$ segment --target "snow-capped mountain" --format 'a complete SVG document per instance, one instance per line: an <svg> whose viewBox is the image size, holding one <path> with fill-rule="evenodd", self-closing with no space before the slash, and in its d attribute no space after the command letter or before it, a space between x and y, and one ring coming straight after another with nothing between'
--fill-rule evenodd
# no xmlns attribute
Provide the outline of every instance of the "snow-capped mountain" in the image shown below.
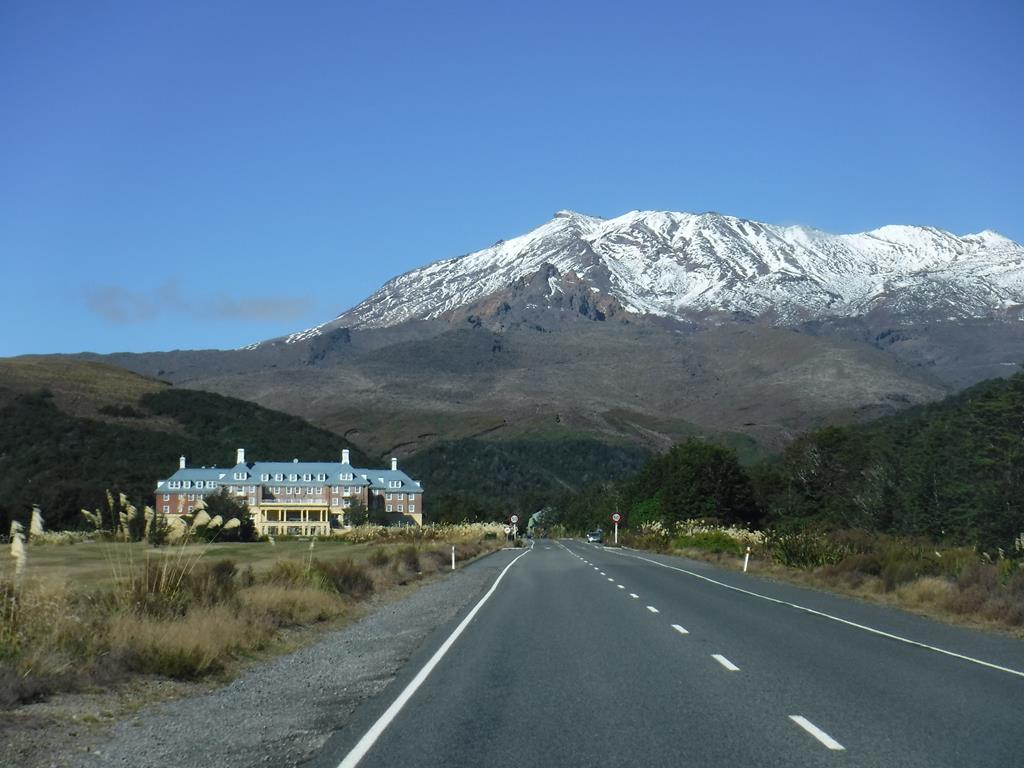
<svg viewBox="0 0 1024 768"><path fill-rule="evenodd" d="M332 327L373 328L392 326L411 320L446 318L547 269L551 297L564 289L558 276L569 276L632 314L681 318L707 312L740 313L778 326L831 317L854 317L877 311L913 318L1021 317L1024 309L1024 247L990 230L961 236L930 227L887 226L864 233L836 235L801 226L776 226L714 213L696 214L639 210L608 220L563 210L534 231L460 257L436 262L393 279L364 301L329 323L287 337L289 342L310 338Z"/></svg>

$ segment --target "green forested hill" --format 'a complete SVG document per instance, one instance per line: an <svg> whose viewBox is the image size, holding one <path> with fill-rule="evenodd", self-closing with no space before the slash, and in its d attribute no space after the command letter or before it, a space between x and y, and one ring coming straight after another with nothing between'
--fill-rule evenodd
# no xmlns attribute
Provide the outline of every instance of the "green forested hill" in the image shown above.
<svg viewBox="0 0 1024 768"><path fill-rule="evenodd" d="M650 453L634 445L610 443L587 437L552 439L523 439L500 441L468 439L436 444L405 460L402 467L422 481L428 494L426 504L428 515L433 520L490 519L513 512L527 514L551 503L553 499L597 483L622 479L638 471Z"/></svg>
<svg viewBox="0 0 1024 768"><path fill-rule="evenodd" d="M757 478L762 503L772 520L812 520L831 527L864 528L902 534L924 534L935 538L1006 547L1024 530L1024 373L1008 378L984 382L939 402L909 409L902 413L860 426L824 429L804 435L789 445L781 457L760 468Z"/></svg>
<svg viewBox="0 0 1024 768"><path fill-rule="evenodd" d="M151 503L155 482L176 470L179 455L185 455L191 465L233 465L236 448L245 447L250 458L298 458L302 460L336 460L347 443L338 436L297 418L243 401L203 392L165 387L133 394L118 405L107 402L98 408L102 419L72 414L58 407L55 396L47 389L10 394L0 412L0 530L6 531L12 515L24 520L34 503L41 505L48 528L79 525L79 509L100 506L106 489L125 492L134 503ZM353 462L367 463L366 457L353 448Z"/></svg>

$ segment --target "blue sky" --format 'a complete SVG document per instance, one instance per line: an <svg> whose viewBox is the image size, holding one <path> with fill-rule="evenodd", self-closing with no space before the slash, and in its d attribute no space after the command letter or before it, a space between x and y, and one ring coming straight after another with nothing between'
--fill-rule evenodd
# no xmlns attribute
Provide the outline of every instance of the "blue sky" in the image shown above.
<svg viewBox="0 0 1024 768"><path fill-rule="evenodd" d="M319 323L352 306L397 273L526 232L563 207L609 217L634 209L713 210L774 223L804 223L835 232L861 231L890 223L930 224L961 233L989 228L1024 242L1024 45L1024 3L1018 2L571 2L461 3L0 1L0 252L6 289L0 307L0 354L234 347Z"/></svg>

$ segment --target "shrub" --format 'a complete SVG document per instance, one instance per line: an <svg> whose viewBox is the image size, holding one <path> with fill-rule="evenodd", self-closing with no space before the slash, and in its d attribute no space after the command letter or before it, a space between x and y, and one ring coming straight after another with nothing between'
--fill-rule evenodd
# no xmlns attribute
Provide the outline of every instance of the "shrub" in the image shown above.
<svg viewBox="0 0 1024 768"><path fill-rule="evenodd" d="M775 534L766 539L765 545L777 562L786 566L805 569L837 564L842 560L846 553L842 547L833 543L825 536L805 531L790 531Z"/></svg>
<svg viewBox="0 0 1024 768"><path fill-rule="evenodd" d="M410 544L402 547L398 552L398 558L402 565L411 573L418 573L421 569L419 554L416 547Z"/></svg>
<svg viewBox="0 0 1024 768"><path fill-rule="evenodd" d="M313 561L313 567L322 577L325 583L334 589L338 594L350 596L355 599L360 599L372 593L374 589L374 583L365 566L348 559L334 562Z"/></svg>
<svg viewBox="0 0 1024 768"><path fill-rule="evenodd" d="M672 547L679 549L692 548L717 553L741 555L744 551L744 547L741 542L718 530L710 530L687 535L679 536L672 540Z"/></svg>
<svg viewBox="0 0 1024 768"><path fill-rule="evenodd" d="M375 567L380 568L386 567L390 561L390 555L385 551L383 547L379 547L370 554L368 559L370 564Z"/></svg>

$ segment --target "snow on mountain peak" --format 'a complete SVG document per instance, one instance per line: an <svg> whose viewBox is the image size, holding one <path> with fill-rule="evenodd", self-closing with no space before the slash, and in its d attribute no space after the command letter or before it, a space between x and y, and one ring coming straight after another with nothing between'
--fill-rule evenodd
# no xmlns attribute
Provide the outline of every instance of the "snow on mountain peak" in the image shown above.
<svg viewBox="0 0 1024 768"><path fill-rule="evenodd" d="M550 264L560 275L572 271L593 290L609 295L629 313L681 317L690 312L738 312L783 324L834 316L854 316L880 308L903 315L941 309L943 316L987 316L1024 303L1024 248L991 230L960 237L932 227L888 225L864 233L835 235L805 226L777 226L711 212L632 211L608 220L562 209L547 222L529 232L460 257L435 262L392 279L366 300L328 323L292 337L305 338L333 327L385 327L411 320L443 317L506 289Z"/></svg>

